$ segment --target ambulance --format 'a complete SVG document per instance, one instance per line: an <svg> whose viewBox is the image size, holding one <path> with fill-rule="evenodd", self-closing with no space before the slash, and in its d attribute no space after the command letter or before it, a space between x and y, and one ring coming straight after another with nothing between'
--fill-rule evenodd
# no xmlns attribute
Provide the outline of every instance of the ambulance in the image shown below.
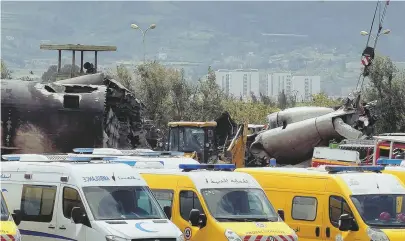
<svg viewBox="0 0 405 241"><path fill-rule="evenodd" d="M20 222L20 217L19 215L14 213L12 215L8 208L7 204L3 195L3 191L8 193L8 189L2 188L2 190L0 193L1 209L0 230L0 235L1 241L6 241L10 240L15 241L21 241L21 236L17 226ZM0 177L3 179L3 175ZM5 179L7 177L5 176L4 176Z"/></svg>
<svg viewBox="0 0 405 241"><path fill-rule="evenodd" d="M73 153L69 153L66 155L73 157L90 158L93 160L108 160L120 163L124 163L139 168L143 165L147 164L148 167L153 163L157 163L158 167L162 165L166 168L178 168L179 164L198 164L199 162L195 159L184 156L184 152L168 151L153 151L146 149L122 150L111 148L74 148Z"/></svg>
<svg viewBox="0 0 405 241"><path fill-rule="evenodd" d="M148 184L160 204L171 219L183 232L186 240L199 241L252 241L256 240L289 241L298 240L294 231L280 218L257 181L247 174L233 172L235 165L231 164L219 164L215 165L203 164L181 164L176 168L167 168L163 166L148 169L143 167L139 171Z"/></svg>
<svg viewBox="0 0 405 241"><path fill-rule="evenodd" d="M316 168L288 168L284 167L276 168L267 167L261 168L244 168L236 169L237 172L251 174L263 188L267 196L277 209L285 210L285 222L294 229L301 241L329 240L338 241L405 241L405 212L404 208L405 186L398 178L390 174L382 173L384 166L321 166Z"/></svg>
<svg viewBox="0 0 405 241"><path fill-rule="evenodd" d="M97 163L85 158L73 157L67 157L63 160L52 161L58 158L44 155L22 154L16 155L3 156L1 173L2 179L2 188L8 190L4 194L9 202L11 210L17 210L21 215L20 231L24 240L35 241L52 240L105 241L134 241L151 240L184 241L184 234L168 219L142 177L126 164L97 161Z"/></svg>

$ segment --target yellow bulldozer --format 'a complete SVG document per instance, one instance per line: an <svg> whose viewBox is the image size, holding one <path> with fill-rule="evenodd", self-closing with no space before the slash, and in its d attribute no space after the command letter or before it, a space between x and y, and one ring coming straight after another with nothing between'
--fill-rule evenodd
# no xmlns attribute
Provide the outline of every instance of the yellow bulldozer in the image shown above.
<svg viewBox="0 0 405 241"><path fill-rule="evenodd" d="M166 148L167 151L177 151L184 152L185 156L193 158L202 163L232 163L239 167L245 167L245 161L247 141L248 127L247 123L241 124L237 126L231 124L226 127L223 125L223 121L219 120L220 121L200 122L172 122L168 123L169 131ZM218 122L222 123L222 125L218 125Z"/></svg>

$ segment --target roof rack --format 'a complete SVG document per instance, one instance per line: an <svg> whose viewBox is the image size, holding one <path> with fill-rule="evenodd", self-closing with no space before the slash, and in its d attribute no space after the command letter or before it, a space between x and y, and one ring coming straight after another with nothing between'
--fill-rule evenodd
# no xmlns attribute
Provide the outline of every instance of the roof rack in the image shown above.
<svg viewBox="0 0 405 241"><path fill-rule="evenodd" d="M326 171L327 171L330 173L349 172L376 172L378 173L384 170L386 168L383 166L345 166L329 165L325 165L324 167Z"/></svg>
<svg viewBox="0 0 405 241"><path fill-rule="evenodd" d="M1 159L5 161L31 162L77 162L81 162L102 161L108 161L114 159L114 158L109 157L105 157L97 158L85 156L78 156L58 155L54 155L32 154L11 154L9 155L2 155Z"/></svg>
<svg viewBox="0 0 405 241"><path fill-rule="evenodd" d="M74 148L73 151L74 154L84 154L101 155L120 156L134 156L132 155L139 156L184 156L184 152L172 151L154 151L150 149L141 149L123 150L111 148Z"/></svg>
<svg viewBox="0 0 405 241"><path fill-rule="evenodd" d="M236 169L236 166L233 164L179 164L179 168L183 170L185 172L187 172L195 170L215 170L228 171L232 171Z"/></svg>
<svg viewBox="0 0 405 241"><path fill-rule="evenodd" d="M123 159L114 159L113 163L121 163L126 164L132 167L139 169L163 169L164 167L164 162L162 161L139 161Z"/></svg>

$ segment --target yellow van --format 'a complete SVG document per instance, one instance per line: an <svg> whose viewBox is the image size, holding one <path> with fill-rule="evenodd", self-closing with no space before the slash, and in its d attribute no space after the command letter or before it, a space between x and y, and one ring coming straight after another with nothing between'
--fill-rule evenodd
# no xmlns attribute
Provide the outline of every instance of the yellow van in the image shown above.
<svg viewBox="0 0 405 241"><path fill-rule="evenodd" d="M289 241L298 240L294 231L284 223L267 198L263 190L254 178L247 174L232 172L236 165L230 164L219 164L215 165L201 164L180 164L178 169L138 169L141 174L154 194L166 214L183 232L186 240L203 241L224 241L267 240L276 241L280 240Z"/></svg>
<svg viewBox="0 0 405 241"><path fill-rule="evenodd" d="M20 215L11 215L3 195L3 190L0 192L1 194L1 211L0 232L0 236L2 241L4 240L6 241L10 240L17 241L21 241L21 236L19 231L17 227L21 221Z"/></svg>
<svg viewBox="0 0 405 241"><path fill-rule="evenodd" d="M381 166L365 166L361 167L351 166L322 166L317 168L273 168L269 167L259 168L240 168L235 171L250 174L256 179L265 191L267 196L276 208L285 210L285 221L296 233L301 241L324 240L343 241L368 241L372 240L395 241L405 241L405 212L404 208L405 186L396 176L380 172L385 168Z"/></svg>
<svg viewBox="0 0 405 241"><path fill-rule="evenodd" d="M377 165L383 165L385 166L384 173L389 173L396 176L405 184L405 160L393 159L380 159L378 160L377 161Z"/></svg>

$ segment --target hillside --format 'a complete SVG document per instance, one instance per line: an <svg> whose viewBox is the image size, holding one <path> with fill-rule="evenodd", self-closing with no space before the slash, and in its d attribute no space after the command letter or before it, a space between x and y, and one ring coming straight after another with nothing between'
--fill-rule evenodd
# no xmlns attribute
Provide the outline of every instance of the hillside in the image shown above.
<svg viewBox="0 0 405 241"><path fill-rule="evenodd" d="M116 53L102 53L101 63L133 59L139 60L143 57L141 33L128 27L133 22L144 28L156 22L157 28L147 33L146 39L148 56L153 59L159 51L167 53L167 61L180 61L202 63L198 70L205 70L208 64L214 64L218 67L236 67L240 61L244 67L248 61L255 68L279 68L268 64L269 60L279 55L284 59L295 61L297 70L303 69L302 62L309 61L315 66L319 66L318 61L329 61L332 69L349 61L358 61L361 52L365 45L366 37L359 35L360 31L369 29L376 2L357 1L357 2L330 1L298 2L246 2L88 2L7 2L1 1L2 23L1 47L2 57L13 66L24 66L24 60L35 59L56 59L56 53L39 50L40 43L45 40L52 43L69 43L115 45L119 48ZM380 37L378 51L391 57L396 61L405 61L405 14L405 2L392 1L385 20L384 27L392 29L391 35ZM304 36L276 36L267 34L292 34ZM254 52L250 58L245 57L250 52Z"/></svg>

